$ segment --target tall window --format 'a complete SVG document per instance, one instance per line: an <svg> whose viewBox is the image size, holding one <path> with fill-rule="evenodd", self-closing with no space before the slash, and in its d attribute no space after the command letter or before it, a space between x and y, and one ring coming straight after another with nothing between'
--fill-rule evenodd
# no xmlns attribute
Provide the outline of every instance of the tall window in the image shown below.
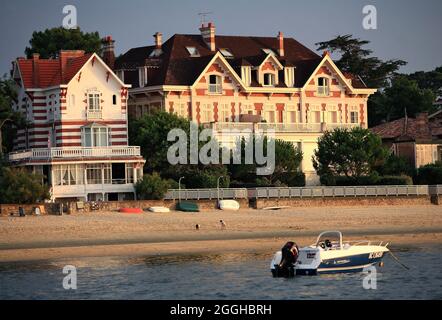
<svg viewBox="0 0 442 320"><path fill-rule="evenodd" d="M218 121L223 122L230 122L230 115L229 108L229 104L221 104L219 110L219 114Z"/></svg>
<svg viewBox="0 0 442 320"><path fill-rule="evenodd" d="M101 184L102 182L102 173L101 164L87 164L86 167L86 174L87 184Z"/></svg>
<svg viewBox="0 0 442 320"><path fill-rule="evenodd" d="M287 123L297 123L301 122L300 119L300 113L298 109L299 108L294 105L286 105L285 111L284 114L284 122Z"/></svg>
<svg viewBox="0 0 442 320"><path fill-rule="evenodd" d="M241 114L245 114L252 115L254 114L254 106L251 104L245 104L241 106Z"/></svg>
<svg viewBox="0 0 442 320"><path fill-rule="evenodd" d="M84 127L82 128L83 142L83 146L86 147L98 147L109 146L109 141L110 129L107 127L101 126L97 126L91 125L93 126Z"/></svg>
<svg viewBox="0 0 442 320"><path fill-rule="evenodd" d="M264 80L263 85L266 86L274 86L275 84L275 75L272 73L265 73L264 76Z"/></svg>
<svg viewBox="0 0 442 320"><path fill-rule="evenodd" d="M310 123L321 123L321 114L320 107L318 106L312 106L309 113L310 113L310 120L309 118Z"/></svg>
<svg viewBox="0 0 442 320"><path fill-rule="evenodd" d="M88 96L88 110L91 111L100 111L100 94L98 93L89 93Z"/></svg>
<svg viewBox="0 0 442 320"><path fill-rule="evenodd" d="M134 164L132 163L127 163L126 166L126 183L134 183Z"/></svg>
<svg viewBox="0 0 442 320"><path fill-rule="evenodd" d="M222 93L221 76L215 75L210 75L209 78L209 93Z"/></svg>
<svg viewBox="0 0 442 320"><path fill-rule="evenodd" d="M318 95L324 96L328 96L329 94L329 79L324 77L319 77L318 80L317 91Z"/></svg>
<svg viewBox="0 0 442 320"><path fill-rule="evenodd" d="M213 120L213 116L212 109L213 108L211 104L203 104L202 107L201 122L205 123L214 121Z"/></svg>
<svg viewBox="0 0 442 320"><path fill-rule="evenodd" d="M84 183L83 177L83 173L84 169L83 165L73 164L69 165L57 165L53 166L53 185L57 186L60 185L80 185Z"/></svg>
<svg viewBox="0 0 442 320"><path fill-rule="evenodd" d="M350 123L354 123L352 124L358 123L358 112L356 111L351 111L350 114Z"/></svg>
<svg viewBox="0 0 442 320"><path fill-rule="evenodd" d="M276 122L274 106L270 105L266 106L265 105L264 116L267 123L274 123Z"/></svg>

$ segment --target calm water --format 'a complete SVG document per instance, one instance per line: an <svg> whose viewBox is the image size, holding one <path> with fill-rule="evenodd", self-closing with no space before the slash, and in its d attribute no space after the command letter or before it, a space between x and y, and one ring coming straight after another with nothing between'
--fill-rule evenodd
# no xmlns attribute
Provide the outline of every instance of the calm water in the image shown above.
<svg viewBox="0 0 442 320"><path fill-rule="evenodd" d="M87 258L25 263L0 264L0 299L185 299L442 299L442 249L436 246L407 248L392 248L402 262L410 267L408 271L404 269L388 256L384 259L386 265L378 270L377 290L365 290L362 286L363 273L299 277L292 279L273 279L269 270L269 262L272 254L240 254L179 256L136 258ZM77 266L77 290L65 290L62 286L63 277L62 268L67 264Z"/></svg>

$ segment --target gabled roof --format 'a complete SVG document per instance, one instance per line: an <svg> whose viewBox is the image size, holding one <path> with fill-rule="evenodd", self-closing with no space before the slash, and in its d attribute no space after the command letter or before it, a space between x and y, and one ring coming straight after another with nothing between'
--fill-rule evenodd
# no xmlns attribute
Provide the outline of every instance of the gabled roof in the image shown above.
<svg viewBox="0 0 442 320"><path fill-rule="evenodd" d="M85 54L84 51L78 50L61 50L57 59L40 59L38 55L34 55L31 59L18 58L16 62L19 72L17 75L20 75L25 89L40 89L63 85L66 85L79 73L89 60L94 59L102 64L113 76L121 85L126 86L103 61L97 54L93 53Z"/></svg>
<svg viewBox="0 0 442 320"><path fill-rule="evenodd" d="M40 59L38 55L34 55L31 59L18 58L16 62L19 69L20 73L25 89L36 88L44 88L66 84L74 77L76 73L80 70L93 54L86 54L82 51L74 50L76 51L61 51L59 57L55 59Z"/></svg>
<svg viewBox="0 0 442 320"><path fill-rule="evenodd" d="M234 57L225 59L239 75L238 67L246 65L257 67L269 56L262 49L271 49L274 53L278 52L278 42L277 37L215 36L216 51L212 53L200 35L175 34L162 45L162 55L154 58L148 58L155 48L154 46L139 47L131 49L116 60L115 70L125 69L125 81L131 83L133 87L138 87L138 72L137 68L146 66L148 70L149 86L162 85L181 85L188 86L192 85L219 49L228 49ZM296 67L295 86L301 87L321 61L321 57L292 38L284 38L284 45L285 56L275 56L282 65ZM186 47L194 47L198 50L200 57L190 57Z"/></svg>

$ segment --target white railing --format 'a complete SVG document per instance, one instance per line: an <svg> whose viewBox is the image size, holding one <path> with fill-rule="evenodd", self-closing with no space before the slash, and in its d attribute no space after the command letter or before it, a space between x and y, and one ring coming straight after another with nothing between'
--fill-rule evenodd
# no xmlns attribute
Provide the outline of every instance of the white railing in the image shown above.
<svg viewBox="0 0 442 320"><path fill-rule="evenodd" d="M338 128L344 128L349 129L360 126L358 123L325 123L325 128L328 130L332 130Z"/></svg>
<svg viewBox="0 0 442 320"><path fill-rule="evenodd" d="M133 156L140 156L140 147L136 146L122 146L120 147L112 146L110 147L64 147L60 148L38 149L32 149L23 151L15 152L9 154L9 160L12 161L28 160L41 159L66 158L100 157L110 157Z"/></svg>
<svg viewBox="0 0 442 320"><path fill-rule="evenodd" d="M185 200L194 200L207 199L209 200L218 198L218 189L170 189L165 196L165 200L176 200L180 199ZM219 199L248 199L248 193L247 189L243 188L227 188L229 189L219 188Z"/></svg>
<svg viewBox="0 0 442 320"><path fill-rule="evenodd" d="M248 130L253 131L254 128L253 123L239 122L214 122L212 128L217 131L228 130L237 130L241 131L244 130Z"/></svg>
<svg viewBox="0 0 442 320"><path fill-rule="evenodd" d="M327 187L323 186L311 187L261 188L248 189L244 188L229 188L219 189L219 195L220 199L248 199L271 198L323 198L327 197L331 198L336 197L382 197L419 196L442 195L442 185L411 185L407 186L403 185L386 185L384 186L341 186ZM218 198L218 189L172 189L167 192L165 199L170 200L202 200L206 199L211 200Z"/></svg>
<svg viewBox="0 0 442 320"><path fill-rule="evenodd" d="M87 110L86 112L86 116L88 120L98 119L102 119L102 111L100 110Z"/></svg>
<svg viewBox="0 0 442 320"><path fill-rule="evenodd" d="M257 123L257 130L264 131L270 130L272 129L276 131L277 132L321 132L321 124L319 123Z"/></svg>
<svg viewBox="0 0 442 320"><path fill-rule="evenodd" d="M382 196L386 197L393 196L427 196L431 194L442 194L442 186L414 185L404 186L406 185L386 185L384 186L342 186L324 187L326 186L308 187L280 188L258 188L249 190L249 194L251 198L298 198L333 197L373 197Z"/></svg>

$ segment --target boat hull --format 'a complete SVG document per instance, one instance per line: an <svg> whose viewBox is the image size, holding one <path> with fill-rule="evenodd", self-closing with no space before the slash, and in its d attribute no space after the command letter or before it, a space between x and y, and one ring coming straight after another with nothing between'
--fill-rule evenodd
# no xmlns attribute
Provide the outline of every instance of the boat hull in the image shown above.
<svg viewBox="0 0 442 320"><path fill-rule="evenodd" d="M376 264L382 261L382 260L386 252L380 252L375 255L372 253L367 253L350 256L346 256L337 258L322 260L318 268L317 269L317 273L321 274L334 273L338 273L361 272L365 268Z"/></svg>

